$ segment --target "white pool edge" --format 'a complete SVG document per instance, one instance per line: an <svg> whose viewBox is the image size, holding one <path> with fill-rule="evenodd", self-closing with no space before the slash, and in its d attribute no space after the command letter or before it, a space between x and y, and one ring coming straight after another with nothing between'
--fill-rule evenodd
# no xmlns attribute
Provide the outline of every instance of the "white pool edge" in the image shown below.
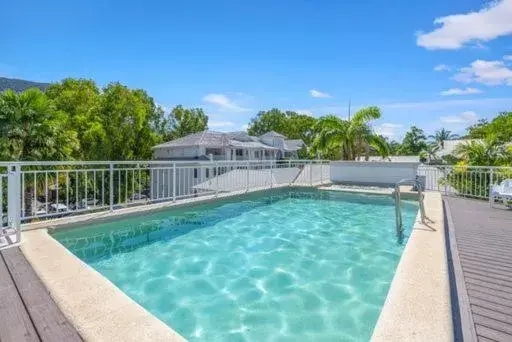
<svg viewBox="0 0 512 342"><path fill-rule="evenodd" d="M74 326L85 341L186 341L183 337L143 308L94 269L83 262L48 234L46 228L23 232L23 242L21 249L25 256L36 272L59 307L67 318Z"/></svg>
<svg viewBox="0 0 512 342"><path fill-rule="evenodd" d="M385 302L374 330L372 337L373 342L388 341L453 341L453 327L445 235L444 218L441 194L436 192L425 192L425 207L427 216L431 221L427 226L422 224L418 214L409 238L398 265Z"/></svg>
<svg viewBox="0 0 512 342"><path fill-rule="evenodd" d="M118 210L113 213L101 213L65 218L28 225L23 233L21 249L65 315L77 329L85 340L94 341L183 341L184 338L144 309L99 273L75 256L47 233L46 227L56 228L123 215L148 212L178 205L200 203L247 193L242 192L227 196L195 198L189 202L167 203ZM426 214L433 222L426 228L420 221L418 216L399 263L383 308L373 333L372 341L452 341L453 335L447 261L446 256L442 202L440 193L426 192L425 197Z"/></svg>

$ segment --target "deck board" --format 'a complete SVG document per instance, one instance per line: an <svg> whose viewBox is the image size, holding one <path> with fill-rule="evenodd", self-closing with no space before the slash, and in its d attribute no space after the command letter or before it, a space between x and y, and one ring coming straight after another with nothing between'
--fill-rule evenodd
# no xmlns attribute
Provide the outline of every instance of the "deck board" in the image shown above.
<svg viewBox="0 0 512 342"><path fill-rule="evenodd" d="M18 248L11 248L1 251L0 280L0 288L9 289L6 293L0 293L0 325L0 341L82 341L79 334L62 313L31 266ZM15 333L19 334L24 331L25 338L11 335ZM4 317L9 317L8 322L2 322ZM7 310L4 315L3 309ZM6 302L4 306L2 300ZM16 310L15 314L11 313Z"/></svg>
<svg viewBox="0 0 512 342"><path fill-rule="evenodd" d="M454 230L455 245L457 249L459 265L462 271L462 278L456 280L461 282L467 294L470 315L478 341L512 341L512 211L495 208L491 208L486 202L450 197L446 197L444 200L451 216L452 227L447 227Z"/></svg>
<svg viewBox="0 0 512 342"><path fill-rule="evenodd" d="M2 256L0 254L0 341L40 341L35 329L18 292L10 276L9 272Z"/></svg>

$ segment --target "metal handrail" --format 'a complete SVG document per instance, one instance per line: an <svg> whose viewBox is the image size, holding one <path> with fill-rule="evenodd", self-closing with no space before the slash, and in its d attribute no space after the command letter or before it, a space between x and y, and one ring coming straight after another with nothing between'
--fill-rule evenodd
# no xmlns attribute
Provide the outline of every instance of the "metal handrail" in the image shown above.
<svg viewBox="0 0 512 342"><path fill-rule="evenodd" d="M413 179L405 179L401 180L395 184L394 196L395 200L396 229L396 233L398 241L401 242L403 239L403 222L402 217L401 202L400 185L405 185L409 184L415 186L418 192L421 221L424 225L426 222L426 217L424 203L424 195L421 183L418 178Z"/></svg>

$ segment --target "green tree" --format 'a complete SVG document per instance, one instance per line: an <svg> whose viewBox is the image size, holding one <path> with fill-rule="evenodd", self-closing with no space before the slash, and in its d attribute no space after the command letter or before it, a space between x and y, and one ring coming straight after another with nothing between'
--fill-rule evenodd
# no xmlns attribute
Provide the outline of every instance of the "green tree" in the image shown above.
<svg viewBox="0 0 512 342"><path fill-rule="evenodd" d="M101 157L104 146L107 142L107 138L101 115L100 106L101 95L100 90L92 80L66 78L61 82L52 84L46 91L46 95L53 101L57 109L67 113L69 117L68 126L77 132L80 143L80 150L76 151L75 159L84 160L94 160Z"/></svg>
<svg viewBox="0 0 512 342"><path fill-rule="evenodd" d="M457 138L460 137L456 134L454 134L450 131L445 129L446 128L441 128L443 129L438 130L433 134L435 135L430 135L429 138L433 139L435 143L439 145L442 148L444 148L444 141L448 140L452 140Z"/></svg>
<svg viewBox="0 0 512 342"><path fill-rule="evenodd" d="M419 157L420 155L420 160L423 162L429 161L431 163L435 163L438 159L437 153L438 153L441 147L439 143L435 142L431 143L429 143L424 150L420 152Z"/></svg>
<svg viewBox="0 0 512 342"><path fill-rule="evenodd" d="M310 146L314 138L314 133L313 128L317 120L317 119L309 115L299 113L292 111L284 111L274 108L267 111L260 111L251 121L249 125L248 132L251 135L258 136L270 131L274 131L284 135L289 139L299 139L303 140L306 146Z"/></svg>
<svg viewBox="0 0 512 342"><path fill-rule="evenodd" d="M497 116L490 122L485 121L487 120L482 120L467 129L468 133L468 138L477 139L481 139L494 140L498 143L503 143L501 144L509 143L512 139L512 112L502 112Z"/></svg>
<svg viewBox="0 0 512 342"><path fill-rule="evenodd" d="M184 108L181 104L172 109L169 120L169 130L165 136L165 140L172 140L197 132L206 130L208 126L208 117L202 108Z"/></svg>
<svg viewBox="0 0 512 342"><path fill-rule="evenodd" d="M419 155L421 151L425 150L427 147L427 139L425 134L423 130L413 125L410 130L406 134L402 142L399 152L400 155Z"/></svg>
<svg viewBox="0 0 512 342"><path fill-rule="evenodd" d="M486 140L480 141L472 140L458 145L453 154L458 157L460 161L463 165L476 166L507 166L512 164L512 151L506 146L496 142L495 140Z"/></svg>
<svg viewBox="0 0 512 342"><path fill-rule="evenodd" d="M284 135L287 123L287 117L286 113L276 108L266 111L260 111L255 117L251 119L248 129L248 134L255 136L259 136L266 133L270 131L274 131Z"/></svg>
<svg viewBox="0 0 512 342"><path fill-rule="evenodd" d="M374 148L378 154L384 157L389 155L389 147L384 138L374 133L369 124L373 120L377 119L381 117L381 113L379 107L367 107L356 112L351 120L345 120L333 115L330 115L320 118L314 128L317 133L313 145L314 150L320 152L323 156L328 155L332 155L331 149L340 149L341 158L345 160L354 160L358 157L363 155L367 157L370 155L370 148Z"/></svg>
<svg viewBox="0 0 512 342"><path fill-rule="evenodd" d="M146 159L151 158L152 154L151 147L161 142L161 136L156 132L152 130L150 120L157 109L152 99L143 90L131 90L124 86L118 83L112 83L104 88L101 96L99 113L105 134L106 140L100 150L96 151L97 155L95 159L106 160L123 160Z"/></svg>
<svg viewBox="0 0 512 342"><path fill-rule="evenodd" d="M395 140L390 140L386 138L386 142L387 142L389 147L389 151L390 155L398 155L401 147L401 144Z"/></svg>
<svg viewBox="0 0 512 342"><path fill-rule="evenodd" d="M70 159L79 148L79 143L76 132L69 128L68 116L65 112L57 110L53 102L43 93L39 89L34 88L26 90L22 93L18 93L8 90L0 94L0 160L7 161L12 160L16 161L21 160L29 161L36 160L59 160Z"/></svg>
<svg viewBox="0 0 512 342"><path fill-rule="evenodd" d="M287 120L286 129L284 129L282 134L286 136L289 139L301 139L307 146L311 146L314 138L314 132L313 128L317 121L317 119L311 116L303 114L299 114L294 112L286 112L287 116Z"/></svg>

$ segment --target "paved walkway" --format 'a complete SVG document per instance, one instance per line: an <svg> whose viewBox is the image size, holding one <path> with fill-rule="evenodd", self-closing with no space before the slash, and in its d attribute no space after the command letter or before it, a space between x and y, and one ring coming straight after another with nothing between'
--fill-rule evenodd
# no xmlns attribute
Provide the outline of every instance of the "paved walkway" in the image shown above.
<svg viewBox="0 0 512 342"><path fill-rule="evenodd" d="M78 333L61 312L32 268L18 248L11 248L0 252L0 341L4 342L43 341L82 341Z"/></svg>
<svg viewBox="0 0 512 342"><path fill-rule="evenodd" d="M452 275L455 281L455 309L459 312L460 321L458 338L467 341L512 341L512 210L491 208L487 202L450 197L444 198L447 214L448 232L453 270Z"/></svg>

